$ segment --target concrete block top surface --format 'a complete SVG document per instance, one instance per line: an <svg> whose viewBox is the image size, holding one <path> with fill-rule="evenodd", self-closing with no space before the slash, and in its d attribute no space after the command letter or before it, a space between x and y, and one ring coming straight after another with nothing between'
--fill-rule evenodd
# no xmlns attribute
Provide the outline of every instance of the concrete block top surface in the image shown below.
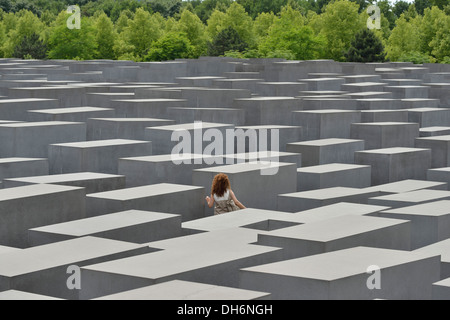
<svg viewBox="0 0 450 320"><path fill-rule="evenodd" d="M440 182L417 180L407 179L409 180L404 180L376 186L365 188L365 190L370 191L376 191L392 193L402 193L422 189L437 187L444 184Z"/></svg>
<svg viewBox="0 0 450 320"><path fill-rule="evenodd" d="M104 192L90 194L86 197L92 197L105 199L118 200L123 201L141 198L161 195L194 190L203 189L203 187L198 187L186 185L173 184L165 183L149 185L139 187L122 189Z"/></svg>
<svg viewBox="0 0 450 320"><path fill-rule="evenodd" d="M115 110L110 108L91 107L88 106L84 107L80 107L60 108L52 109L32 110L28 111L31 112L36 113L57 114L67 114L76 113L89 112L100 111L104 111Z"/></svg>
<svg viewBox="0 0 450 320"><path fill-rule="evenodd" d="M171 125L152 127L148 127L147 129L163 130L170 131L189 130L215 128L235 127L233 126L235 125L231 124L214 123L204 122L200 122L196 123L190 123Z"/></svg>
<svg viewBox="0 0 450 320"><path fill-rule="evenodd" d="M227 174L234 174L254 171L265 170L269 170L278 167L278 168L295 165L296 164L290 163L274 162L270 162L270 164L259 162L251 162L247 163L243 163L231 165L218 166L209 168L197 169L193 172L219 172Z"/></svg>
<svg viewBox="0 0 450 320"><path fill-rule="evenodd" d="M59 146L77 148L96 148L101 147L116 146L134 144L147 144L150 142L148 141L133 140L121 139L112 139L108 140L104 140L84 141L67 143L53 144L51 145L54 146Z"/></svg>
<svg viewBox="0 0 450 320"><path fill-rule="evenodd" d="M219 159L225 156L217 155L218 156L212 155L193 154L189 153L183 153L181 154L177 154L155 155L135 157L121 158L121 160L133 161L152 162L174 162L178 161L182 162L187 160L189 161L193 161L197 159Z"/></svg>
<svg viewBox="0 0 450 320"><path fill-rule="evenodd" d="M438 190L420 189L422 190L417 190L408 192L392 194L388 195L381 196L370 198L376 200L393 201L402 201L414 203L417 203L442 199L450 199L450 191Z"/></svg>
<svg viewBox="0 0 450 320"><path fill-rule="evenodd" d="M156 98L152 99L148 98L149 99L125 99L113 100L111 101L118 102L122 102L141 103L162 102L184 102L187 100L183 99L174 99L160 98Z"/></svg>
<svg viewBox="0 0 450 320"><path fill-rule="evenodd" d="M414 252L417 252L430 254L437 255L441 255L441 261L443 262L450 263L450 239L446 239L420 248L415 250Z"/></svg>
<svg viewBox="0 0 450 320"><path fill-rule="evenodd" d="M95 299L93 300L250 300L267 296L271 294L261 292L221 286L178 280L174 280L150 286L123 292Z"/></svg>
<svg viewBox="0 0 450 320"><path fill-rule="evenodd" d="M429 169L429 171L444 172L450 172L450 167L445 167L441 168Z"/></svg>
<svg viewBox="0 0 450 320"><path fill-rule="evenodd" d="M327 188L315 190L295 192L295 193L282 194L281 196L285 196L292 197L313 199L320 200L324 200L328 199L344 197L349 196L367 194L373 191L367 191L364 189L353 188L343 187L333 187L331 188Z"/></svg>
<svg viewBox="0 0 450 320"><path fill-rule="evenodd" d="M18 251L23 249L21 249L10 247L4 246L0 246L0 255L2 254Z"/></svg>
<svg viewBox="0 0 450 320"><path fill-rule="evenodd" d="M444 135L442 136L438 136L426 137L416 138L416 140L423 140L440 141L444 141L449 142L450 140L450 135Z"/></svg>
<svg viewBox="0 0 450 320"><path fill-rule="evenodd" d="M0 128L4 127L11 128L18 128L37 127L41 127L60 126L77 125L84 124L83 122L79 122L59 121L43 121L41 122L21 122L17 123L5 124L0 125Z"/></svg>
<svg viewBox="0 0 450 320"><path fill-rule="evenodd" d="M296 111L292 111L295 113L299 113L318 114L334 114L353 113L360 113L360 110L351 110L333 109L324 109L322 110L308 110Z"/></svg>
<svg viewBox="0 0 450 320"><path fill-rule="evenodd" d="M334 163L330 163L332 164L328 164L313 166L303 168L299 168L298 167L297 172L302 173L322 173L335 172L339 171L357 169L365 168L369 168L372 166L366 165L358 165L348 164Z"/></svg>
<svg viewBox="0 0 450 320"><path fill-rule="evenodd" d="M247 243L256 241L256 231L254 230L239 228L235 228L203 233L186 237L182 237L151 243L148 245L153 248L160 248L165 250L137 256L83 267L83 269L127 275L150 279L156 279L171 276L182 273L228 262L248 257L281 250L279 248L247 244Z"/></svg>
<svg viewBox="0 0 450 320"><path fill-rule="evenodd" d="M304 223L319 221L327 219L334 218L346 215L359 215L361 216L389 209L390 207L374 205L359 204L344 202L333 204L296 213L295 216L299 216L295 219Z"/></svg>
<svg viewBox="0 0 450 320"><path fill-rule="evenodd" d="M420 108L407 109L408 111L409 112L434 112L432 111L441 112L450 111L450 109L446 108L435 108L427 107L424 107Z"/></svg>
<svg viewBox="0 0 450 320"><path fill-rule="evenodd" d="M397 154L408 153L420 151L427 151L430 149L418 148L397 147L391 147L393 148L376 149L370 150L356 151L356 153L378 154L394 155ZM449 138L450 140L450 135Z"/></svg>
<svg viewBox="0 0 450 320"><path fill-rule="evenodd" d="M298 100L298 99L294 97L284 96L285 97L279 96L272 96L274 97L266 96L260 96L262 97L243 98L234 99L237 101L272 101L291 100Z"/></svg>
<svg viewBox="0 0 450 320"><path fill-rule="evenodd" d="M57 99L36 98L18 98L16 99L0 99L0 105L3 104L19 103L26 102L33 102L52 101L57 101Z"/></svg>
<svg viewBox="0 0 450 320"><path fill-rule="evenodd" d="M130 122L149 122L162 121L160 122L169 121L173 121L168 119L154 118L90 118L90 120L103 121L123 123Z"/></svg>
<svg viewBox="0 0 450 320"><path fill-rule="evenodd" d="M334 145L350 143L359 142L364 142L364 140L351 139L335 138L329 138L327 139L321 139L317 140L303 141L299 142L289 143L291 145L297 145L316 146L323 146Z"/></svg>
<svg viewBox="0 0 450 320"><path fill-rule="evenodd" d="M343 215L338 217L317 221L307 223L267 232L262 231L261 234L265 234L269 236L294 239L298 239L321 242L327 242L359 234L389 227L402 224L409 223L408 220L381 218L369 216L349 215Z"/></svg>
<svg viewBox="0 0 450 320"><path fill-rule="evenodd" d="M368 126L381 126L379 127L388 126L417 126L417 124L416 123L406 122L369 122L367 123L353 123L353 125Z"/></svg>
<svg viewBox="0 0 450 320"><path fill-rule="evenodd" d="M81 172L77 173L73 173L52 175L26 177L6 179L21 182L31 183L46 184L59 183L69 181L81 181L112 178L124 177L125 176L118 175L98 173L86 172Z"/></svg>
<svg viewBox="0 0 450 320"><path fill-rule="evenodd" d="M32 197L52 194L71 191L85 189L80 187L63 186L59 185L43 184L38 185L32 185L12 188L0 189L0 202L7 200L19 199Z"/></svg>
<svg viewBox="0 0 450 320"><path fill-rule="evenodd" d="M273 220L297 223L302 223L302 219L297 215L290 213L259 209L248 208L236 211L221 215L207 217L182 223L182 228L208 231L212 231L244 226L263 221L269 220Z"/></svg>
<svg viewBox="0 0 450 320"><path fill-rule="evenodd" d="M49 233L62 234L80 237L105 231L117 229L144 223L152 222L178 216L179 215L137 210L128 210L94 217L46 226L32 229L30 230Z"/></svg>
<svg viewBox="0 0 450 320"><path fill-rule="evenodd" d="M31 162L39 160L44 161L48 160L44 158L25 158L15 157L11 157L9 158L0 158L0 164L7 164L19 162Z"/></svg>
<svg viewBox="0 0 450 320"><path fill-rule="evenodd" d="M402 214L412 215L427 216L437 216L450 215L450 200L442 200L440 201L436 201L428 203L398 208L394 209L384 210L383 212L389 213Z"/></svg>
<svg viewBox="0 0 450 320"><path fill-rule="evenodd" d="M25 301L42 300L63 300L58 298L43 295L35 294L22 291L14 290L8 290L6 291L0 292L0 301L17 300Z"/></svg>
<svg viewBox="0 0 450 320"><path fill-rule="evenodd" d="M14 252L8 253L2 255L2 262L0 265L0 275L3 276L11 277L65 265L122 252L137 249L143 246L126 242L93 237L84 237L75 239L29 248Z"/></svg>
<svg viewBox="0 0 450 320"><path fill-rule="evenodd" d="M287 276L331 281L367 273L368 266L373 265L377 265L381 269L428 258L434 255L396 250L367 247L355 247L348 249L340 250L331 252L273 263L241 269L245 271L252 271L262 273L277 274Z"/></svg>
<svg viewBox="0 0 450 320"><path fill-rule="evenodd" d="M237 126L236 129L252 129L256 130L267 129L269 130L274 129L287 129L298 128L302 128L299 126L279 125L255 125L253 126Z"/></svg>

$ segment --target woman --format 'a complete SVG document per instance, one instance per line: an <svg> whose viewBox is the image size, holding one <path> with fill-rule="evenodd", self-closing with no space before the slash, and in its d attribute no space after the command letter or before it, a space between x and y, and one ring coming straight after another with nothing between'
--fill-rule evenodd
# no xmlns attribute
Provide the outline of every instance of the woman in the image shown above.
<svg viewBox="0 0 450 320"><path fill-rule="evenodd" d="M214 214L216 215L238 210L241 209L245 209L245 206L240 203L235 196L230 186L230 182L227 175L222 173L219 173L214 177L211 190L211 197L207 196L206 199L209 209L215 204Z"/></svg>

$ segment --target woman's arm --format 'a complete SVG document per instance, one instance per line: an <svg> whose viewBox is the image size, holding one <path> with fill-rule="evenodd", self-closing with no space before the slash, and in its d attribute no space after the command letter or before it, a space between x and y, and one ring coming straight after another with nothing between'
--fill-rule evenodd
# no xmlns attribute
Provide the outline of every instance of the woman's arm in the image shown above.
<svg viewBox="0 0 450 320"><path fill-rule="evenodd" d="M241 203L239 201L234 194L234 193L231 189L230 191L230 195L235 204L241 209L245 209L246 207Z"/></svg>
<svg viewBox="0 0 450 320"><path fill-rule="evenodd" d="M210 198L208 195L205 199L207 202L209 208L212 208L214 204L214 198L212 194Z"/></svg>

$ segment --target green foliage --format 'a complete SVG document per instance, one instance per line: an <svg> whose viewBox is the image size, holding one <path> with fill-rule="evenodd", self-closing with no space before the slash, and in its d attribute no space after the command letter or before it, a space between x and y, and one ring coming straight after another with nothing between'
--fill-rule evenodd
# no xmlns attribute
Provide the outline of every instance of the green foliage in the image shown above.
<svg viewBox="0 0 450 320"><path fill-rule="evenodd" d="M248 48L248 44L242 39L237 31L233 27L228 27L217 34L209 45L208 50L208 55L215 56L220 56L224 55L228 51L236 51L243 52Z"/></svg>
<svg viewBox="0 0 450 320"><path fill-rule="evenodd" d="M435 62L435 59L425 54L416 51L412 51L407 53L402 54L398 60L397 61L409 62L413 62L414 64L433 63Z"/></svg>
<svg viewBox="0 0 450 320"><path fill-rule="evenodd" d="M422 20L420 16L416 18L408 23L405 18L403 13L400 18L396 22L396 26L393 30L388 40L387 53L387 58L392 61L397 61L405 53L416 51L419 46L420 42L419 35L419 26Z"/></svg>
<svg viewBox="0 0 450 320"><path fill-rule="evenodd" d="M34 33L33 34L25 36L22 40L14 49L12 56L16 58L29 59L46 59L47 55L47 47L41 39L40 39L38 34Z"/></svg>
<svg viewBox="0 0 450 320"><path fill-rule="evenodd" d="M145 61L158 61L173 60L183 58L188 58L192 55L193 48L191 45L189 40L185 34L181 32L171 32L166 34L157 41L154 44L145 58Z"/></svg>
<svg viewBox="0 0 450 320"><path fill-rule="evenodd" d="M300 60L316 59L323 50L325 42L323 38L315 35L311 27L304 25L304 17L297 11L295 11L289 6L282 9L280 16L280 18L275 21L268 31L268 35L261 43L259 47L260 52L265 56L273 57L274 52L283 53L283 57L289 56L289 58Z"/></svg>
<svg viewBox="0 0 450 320"><path fill-rule="evenodd" d="M368 29L364 29L356 34L354 41L353 41L349 50L346 55L347 61L352 62L360 62L364 63L371 62L383 62L385 58L384 47L380 39L376 36L374 32Z"/></svg>
<svg viewBox="0 0 450 320"><path fill-rule="evenodd" d="M367 14L358 14L359 7L358 4L345 0L337 0L327 5L323 14L319 15L311 22L316 32L317 32L325 38L327 42L325 49L324 58L333 59L337 61L345 61L345 54L348 50L356 34L364 28L366 28Z"/></svg>
<svg viewBox="0 0 450 320"><path fill-rule="evenodd" d="M113 48L114 43L117 35L114 29L114 25L108 16L103 12L97 19L95 26L95 32L96 30L95 39L98 47L97 52L96 58L103 59L114 59L115 56Z"/></svg>
<svg viewBox="0 0 450 320"><path fill-rule="evenodd" d="M49 51L47 56L51 59L75 59L86 60L93 59L96 55L97 45L95 39L95 30L90 19L83 17L81 20L81 29L71 29L67 28L66 22L70 14L62 12L58 17L53 28L52 32L48 41Z"/></svg>

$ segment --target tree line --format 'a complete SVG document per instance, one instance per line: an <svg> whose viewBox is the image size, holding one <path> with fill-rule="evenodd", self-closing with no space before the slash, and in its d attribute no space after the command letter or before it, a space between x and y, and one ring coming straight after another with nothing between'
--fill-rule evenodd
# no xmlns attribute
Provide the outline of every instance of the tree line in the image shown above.
<svg viewBox="0 0 450 320"><path fill-rule="evenodd" d="M282 58L294 60L325 59L362 62L399 61L450 63L450 0L415 0L412 4L401 0L392 5L388 0L383 0L376 3L380 10L381 29L367 30L367 20L372 13L366 11L371 2L364 0L202 0L183 1L179 0L101 0L97 1L45 0L0 0L0 57L32 58L37 59L110 59L144 61L160 61L203 56L224 56L240 58ZM81 29L71 29L67 28L67 20L72 15L65 10L70 5L79 5L81 9Z"/></svg>

